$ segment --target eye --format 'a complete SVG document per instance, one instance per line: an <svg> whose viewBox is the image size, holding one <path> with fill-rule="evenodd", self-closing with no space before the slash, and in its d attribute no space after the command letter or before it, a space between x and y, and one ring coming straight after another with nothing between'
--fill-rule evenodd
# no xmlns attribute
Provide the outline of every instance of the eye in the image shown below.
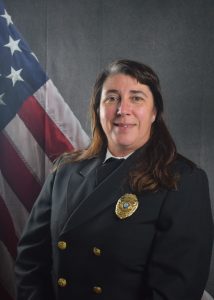
<svg viewBox="0 0 214 300"><path fill-rule="evenodd" d="M137 102L145 101L144 100L144 98L140 96L133 96L132 99L132 101Z"/></svg>
<svg viewBox="0 0 214 300"><path fill-rule="evenodd" d="M104 100L106 102L111 103L119 101L119 99L120 99L118 95L107 95Z"/></svg>

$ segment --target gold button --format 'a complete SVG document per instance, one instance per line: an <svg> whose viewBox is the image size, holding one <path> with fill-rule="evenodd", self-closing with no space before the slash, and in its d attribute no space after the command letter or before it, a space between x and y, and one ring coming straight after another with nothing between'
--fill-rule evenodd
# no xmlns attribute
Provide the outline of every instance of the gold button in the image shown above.
<svg viewBox="0 0 214 300"><path fill-rule="evenodd" d="M67 282L65 278L59 278L58 281L58 285L61 287L65 287L67 284Z"/></svg>
<svg viewBox="0 0 214 300"><path fill-rule="evenodd" d="M65 250L67 247L67 243L64 241L59 241L58 244L57 244L59 249L61 250Z"/></svg>
<svg viewBox="0 0 214 300"><path fill-rule="evenodd" d="M101 254L101 249L97 248L98 247L93 247L93 252L96 256L100 256Z"/></svg>
<svg viewBox="0 0 214 300"><path fill-rule="evenodd" d="M99 294L103 293L102 292L102 288L98 286L94 286L93 289L94 293Z"/></svg>

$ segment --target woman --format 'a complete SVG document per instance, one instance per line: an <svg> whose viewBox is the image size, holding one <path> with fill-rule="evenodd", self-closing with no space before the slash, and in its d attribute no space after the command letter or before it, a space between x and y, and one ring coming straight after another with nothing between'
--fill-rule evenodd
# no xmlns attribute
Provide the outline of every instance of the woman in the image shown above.
<svg viewBox="0 0 214 300"><path fill-rule="evenodd" d="M88 149L65 155L58 161L53 172L48 178L34 207L20 243L16 267L17 285L17 300L73 299L78 300L90 299L117 300L199 300L204 290L209 271L213 230L207 178L204 172L179 154L163 120L163 104L158 77L151 68L143 64L128 60L120 60L113 63L104 70L96 81L91 102L92 122L92 140ZM111 156L121 159L112 162Z"/></svg>

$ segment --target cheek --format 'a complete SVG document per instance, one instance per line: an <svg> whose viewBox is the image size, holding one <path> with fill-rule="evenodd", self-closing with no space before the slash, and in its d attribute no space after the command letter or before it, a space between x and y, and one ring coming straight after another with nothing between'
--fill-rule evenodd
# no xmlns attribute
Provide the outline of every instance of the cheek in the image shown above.
<svg viewBox="0 0 214 300"><path fill-rule="evenodd" d="M147 126L149 127L153 125L151 124L155 121L156 115L156 113L152 110L151 112L151 109L145 110L141 109L143 110L138 110L137 115L139 121L143 127Z"/></svg>
<svg viewBox="0 0 214 300"><path fill-rule="evenodd" d="M114 108L112 107L100 107L100 119L101 123L104 122L110 121L114 118L115 112Z"/></svg>

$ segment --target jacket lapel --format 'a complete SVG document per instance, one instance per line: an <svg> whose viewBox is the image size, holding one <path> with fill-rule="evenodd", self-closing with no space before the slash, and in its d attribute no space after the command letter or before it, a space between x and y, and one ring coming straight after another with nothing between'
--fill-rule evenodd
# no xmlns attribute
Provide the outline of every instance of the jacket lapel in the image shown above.
<svg viewBox="0 0 214 300"><path fill-rule="evenodd" d="M88 197L93 191L95 187L96 181L96 171L97 167L101 162L101 158L94 158L84 162L82 166L82 162L81 164L81 168L73 172L75 174L72 174L68 183L67 197L66 202L67 200L67 207L68 215L70 216L77 209L84 199Z"/></svg>
<svg viewBox="0 0 214 300"><path fill-rule="evenodd" d="M117 202L117 200L125 193L121 189L122 184L131 166L133 165L136 155L133 154L127 159L115 170L96 187L95 188L96 172L96 168L100 162L97 161L89 167L82 169L80 173L84 176L84 181L75 195L74 195L76 203L80 203L76 207L71 213L64 227L61 232L61 234L71 230L92 218L98 214L112 204ZM84 188L88 192L82 192Z"/></svg>

